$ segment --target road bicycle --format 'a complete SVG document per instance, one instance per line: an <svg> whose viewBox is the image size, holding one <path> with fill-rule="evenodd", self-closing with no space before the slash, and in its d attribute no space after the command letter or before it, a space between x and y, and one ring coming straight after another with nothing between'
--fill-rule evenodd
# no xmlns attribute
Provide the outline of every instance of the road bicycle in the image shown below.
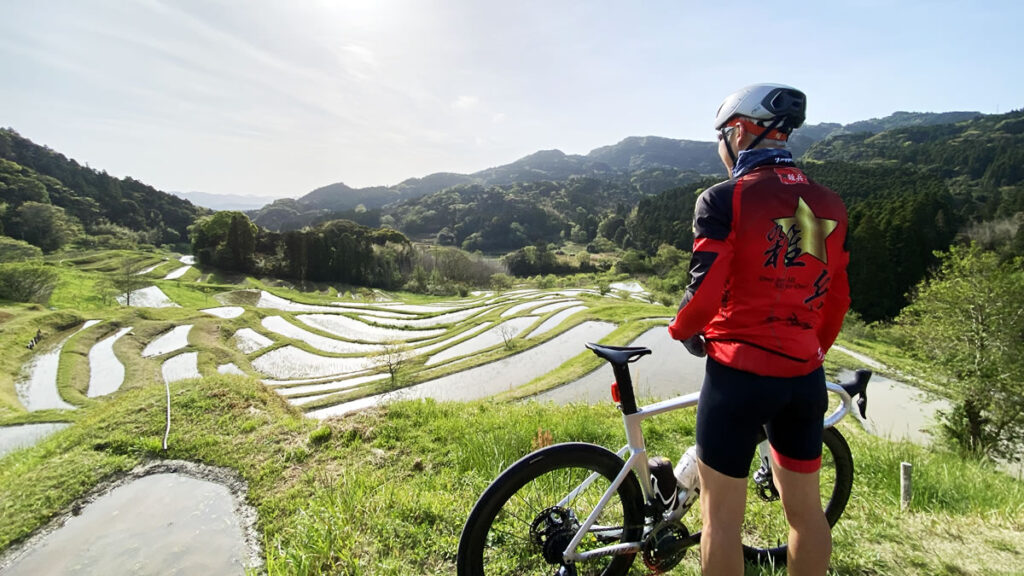
<svg viewBox="0 0 1024 576"><path fill-rule="evenodd" d="M637 406L628 365L651 353L649 348L609 346L587 343L587 347L613 366L612 396L622 414L627 444L617 452L589 443L560 443L534 451L510 466L493 481L473 507L461 534L457 556L458 576L480 576L538 574L569 576L597 574L607 576L627 574L639 554L649 573L662 573L678 565L688 549L700 542L699 512L687 517L687 513L698 500L699 486L687 486L672 477L673 497L665 498L664 460L648 459L642 425L644 420L671 411L697 406L699 391L644 406ZM785 564L788 528L772 475L767 437L763 437L752 463L743 534L743 551L748 562ZM852 410L855 397L862 418L866 417L868 370L858 370L853 380L844 384L827 383L827 389L841 399L837 407L824 418L821 482L822 504L830 527L836 524L849 499L853 481L853 459L848 444L834 425Z"/></svg>

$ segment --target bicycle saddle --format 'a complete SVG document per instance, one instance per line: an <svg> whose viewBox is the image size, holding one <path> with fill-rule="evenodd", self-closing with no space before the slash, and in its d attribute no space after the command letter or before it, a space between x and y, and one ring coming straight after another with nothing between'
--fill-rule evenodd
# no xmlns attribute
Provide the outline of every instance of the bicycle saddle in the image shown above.
<svg viewBox="0 0 1024 576"><path fill-rule="evenodd" d="M653 353L649 348L643 347L606 346L593 343L586 343L586 347L591 350L597 355L613 364L620 365L635 361L637 358Z"/></svg>

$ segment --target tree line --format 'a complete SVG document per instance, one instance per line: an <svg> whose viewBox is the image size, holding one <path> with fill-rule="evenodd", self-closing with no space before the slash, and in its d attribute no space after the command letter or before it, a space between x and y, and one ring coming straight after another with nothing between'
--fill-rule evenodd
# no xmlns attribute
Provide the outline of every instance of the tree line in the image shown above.
<svg viewBox="0 0 1024 576"><path fill-rule="evenodd" d="M243 212L223 211L198 219L189 230L192 251L200 264L240 273L291 279L300 283L321 282L441 294L466 293L470 287L487 286L493 276L504 270L497 262L450 247L414 246L406 236L393 229L368 227L349 220L331 220L315 226L286 232L274 232L255 226Z"/></svg>

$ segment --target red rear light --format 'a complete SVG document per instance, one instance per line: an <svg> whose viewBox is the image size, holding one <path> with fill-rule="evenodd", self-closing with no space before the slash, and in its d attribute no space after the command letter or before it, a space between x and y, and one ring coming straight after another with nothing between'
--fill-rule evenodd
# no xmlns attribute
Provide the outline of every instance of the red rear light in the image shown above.
<svg viewBox="0 0 1024 576"><path fill-rule="evenodd" d="M614 402L620 403L620 395L618 386L618 382L613 382L611 386L611 395Z"/></svg>

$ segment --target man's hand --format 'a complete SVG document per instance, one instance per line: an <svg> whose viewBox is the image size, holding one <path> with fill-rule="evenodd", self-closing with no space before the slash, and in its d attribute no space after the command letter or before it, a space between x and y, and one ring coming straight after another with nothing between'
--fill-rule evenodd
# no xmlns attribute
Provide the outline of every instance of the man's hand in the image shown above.
<svg viewBox="0 0 1024 576"><path fill-rule="evenodd" d="M689 353L697 357L706 357L705 341L701 334L695 334L695 335L681 341Z"/></svg>

